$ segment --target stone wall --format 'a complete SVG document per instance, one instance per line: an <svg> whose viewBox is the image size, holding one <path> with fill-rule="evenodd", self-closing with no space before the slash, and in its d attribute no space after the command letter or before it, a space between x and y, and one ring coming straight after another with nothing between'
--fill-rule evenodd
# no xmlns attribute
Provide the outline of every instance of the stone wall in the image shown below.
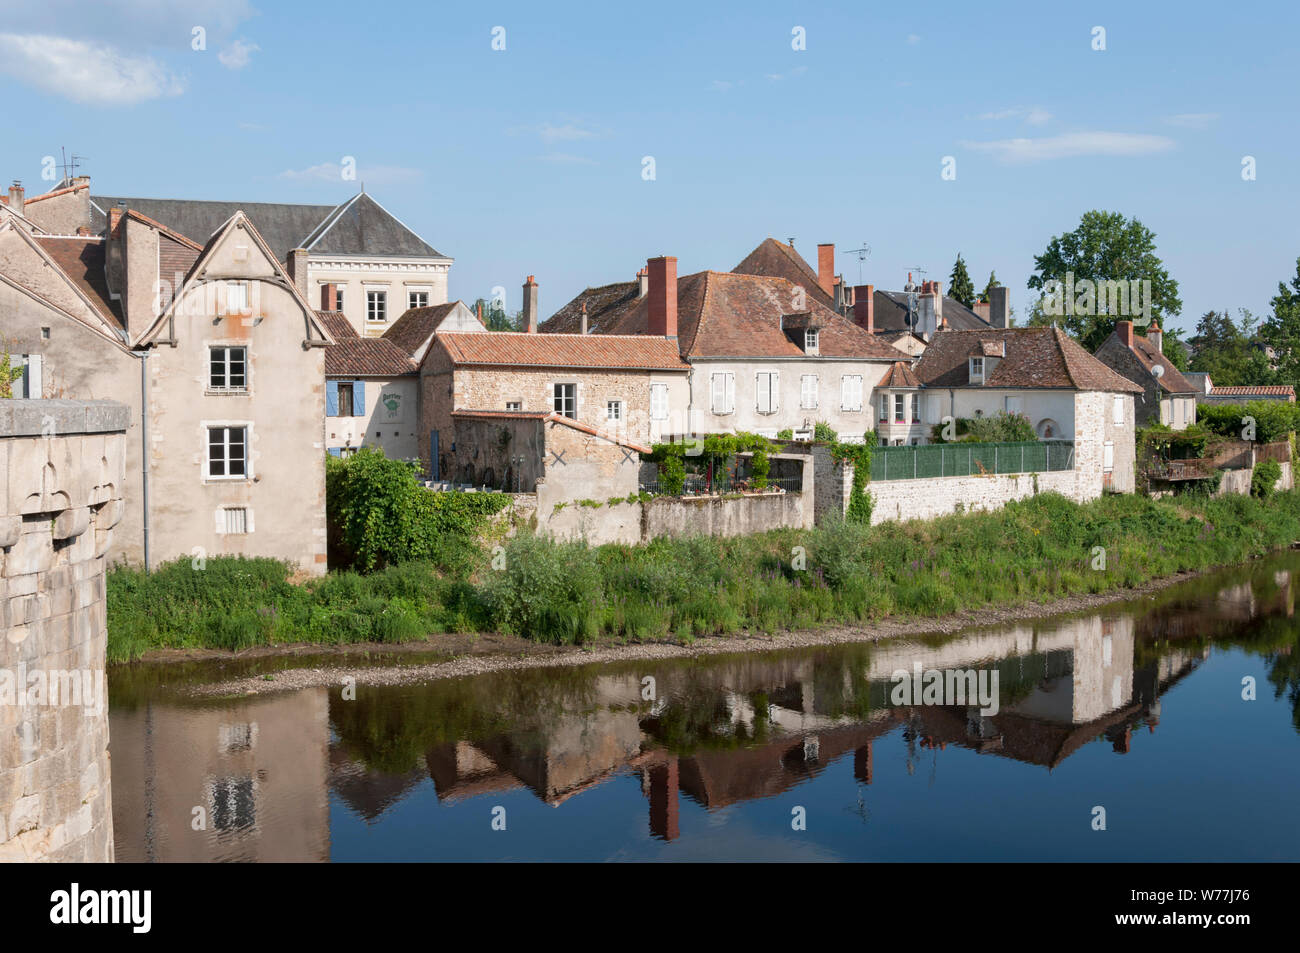
<svg viewBox="0 0 1300 953"><path fill-rule="evenodd" d="M0 861L113 861L113 843L109 783L108 727L105 672L106 632L105 564L114 528L123 514L128 407L107 401L0 401L0 847Z"/></svg>
<svg viewBox="0 0 1300 953"><path fill-rule="evenodd" d="M696 535L721 536L725 537L751 534L781 528L809 528L812 524L812 515L806 493L772 493L726 497L673 498L657 497L647 502L605 504L599 507L570 504L549 513L538 525L538 530L562 539L585 538L590 545L613 543L636 545L661 537L678 538Z"/></svg>
<svg viewBox="0 0 1300 953"><path fill-rule="evenodd" d="M872 524L891 520L928 519L961 511L996 510L1009 501L1049 491L1055 491L1072 499L1076 499L1076 476L1073 470L1049 472L871 482L867 486L874 500Z"/></svg>

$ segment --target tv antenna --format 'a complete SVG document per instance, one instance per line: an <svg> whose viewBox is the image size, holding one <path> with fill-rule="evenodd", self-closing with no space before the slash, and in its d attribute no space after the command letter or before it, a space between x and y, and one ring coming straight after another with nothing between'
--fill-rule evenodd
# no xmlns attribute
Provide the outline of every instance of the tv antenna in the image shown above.
<svg viewBox="0 0 1300 953"><path fill-rule="evenodd" d="M81 156L74 154L69 158L66 151L66 147L61 147L61 156L63 160L61 167L63 171L63 178L64 182L71 184L72 179L77 170L79 164L90 157Z"/></svg>
<svg viewBox="0 0 1300 953"><path fill-rule="evenodd" d="M846 251L849 254L853 254L857 255L859 266L859 286L863 281L863 264L872 251L870 245L865 242L861 248Z"/></svg>

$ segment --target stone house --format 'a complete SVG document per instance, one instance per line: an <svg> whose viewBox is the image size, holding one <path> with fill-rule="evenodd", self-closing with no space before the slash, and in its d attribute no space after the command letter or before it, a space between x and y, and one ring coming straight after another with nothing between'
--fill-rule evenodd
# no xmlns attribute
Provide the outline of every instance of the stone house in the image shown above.
<svg viewBox="0 0 1300 953"><path fill-rule="evenodd" d="M961 418L990 417L1002 412L1022 414L1029 419L1040 439L1073 440L1081 500L1099 494L1103 487L1122 492L1133 492L1135 455L1134 404L1142 389L1100 362L1057 327L1036 327L969 331L941 331L935 334L913 372L920 383L921 419L927 432L946 417Z"/></svg>
<svg viewBox="0 0 1300 953"><path fill-rule="evenodd" d="M335 343L325 350L325 448L332 456L348 456L362 447L378 447L388 458L417 460L419 456L419 378L416 364L403 350L386 338L362 338L341 312L318 309L317 314ZM322 294L322 302L331 300L326 289Z"/></svg>
<svg viewBox="0 0 1300 953"><path fill-rule="evenodd" d="M26 390L48 397L113 398L131 407L125 487L126 509L109 558L153 565L172 558L231 553L287 559L309 573L324 572L324 349L333 342L300 287L244 214L236 211L202 246L139 212L114 207L103 236L50 236L30 233L8 221L0 225L0 309L11 348L24 356Z"/></svg>
<svg viewBox="0 0 1300 953"><path fill-rule="evenodd" d="M1179 431L1196 422L1197 387L1185 378L1163 352L1163 334L1158 324L1153 321L1146 337L1136 334L1132 320L1117 321L1115 329L1096 351L1096 358L1137 385L1142 390L1137 399L1136 419L1139 427L1158 422Z"/></svg>
<svg viewBox="0 0 1300 953"><path fill-rule="evenodd" d="M446 303L449 269L454 260L435 249L363 190L335 207L283 203L229 202L91 195L86 181L87 220L92 233L102 233L113 208L130 208L186 236L210 236L239 209L254 223L276 259L296 275L305 270L304 295L318 303L327 285L333 298L326 310L342 312L361 337L380 337L406 310Z"/></svg>
<svg viewBox="0 0 1300 953"><path fill-rule="evenodd" d="M465 464L464 454L474 452L456 436L455 415L466 412L491 414L554 415L604 443L647 447L672 435L670 408L687 403L689 366L679 357L676 343L662 336L559 335L481 330L477 332L437 332L420 366L420 456L434 479L452 479Z"/></svg>
<svg viewBox="0 0 1300 953"><path fill-rule="evenodd" d="M810 432L817 421L827 421L845 440L861 439L872 427L872 389L886 368L905 356L818 300L829 295L783 277L703 271L678 279L675 257L651 258L636 281L586 290L549 319L539 330L547 333L601 336L649 336L673 339L691 369L688 401L673 407L673 431L679 434L748 431L774 437L783 430Z"/></svg>

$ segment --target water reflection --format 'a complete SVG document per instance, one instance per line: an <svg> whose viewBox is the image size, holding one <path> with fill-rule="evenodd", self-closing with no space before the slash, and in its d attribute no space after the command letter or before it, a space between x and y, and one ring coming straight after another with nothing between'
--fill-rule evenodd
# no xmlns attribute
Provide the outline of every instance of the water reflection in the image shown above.
<svg viewBox="0 0 1300 953"><path fill-rule="evenodd" d="M406 831L446 810L482 828L483 805L530 799L583 816L612 844L629 838L613 820L601 821L607 802L623 814L639 800L643 839L669 845L683 838L684 803L711 815L802 789L799 797L832 796L820 780L842 763L858 788L856 811L867 817L866 796L885 778L884 806L904 813L908 794L896 785L928 764L927 785L934 786L939 753L954 748L1053 772L1096 742L1123 756L1134 752L1134 732L1160 726L1162 699L1209 660L1212 647L1260 658L1268 670L1259 697L1285 699L1293 725L1300 727L1300 666L1296 666L1293 573L1300 560L1289 556L1216 579L1194 583L1145 603L1080 617L980 631L954 638L614 666L510 672L401 688L358 688L356 700L346 700L337 687L198 705L176 698L139 674L118 674L111 706L114 823L120 860L329 860L334 839L346 832L349 856L401 856L404 848L437 860L453 838L423 845ZM997 713L981 713L979 703L896 706L890 699L895 671L980 670L997 673ZM947 760L958 783L990 784L976 762ZM542 856L582 856L559 823ZM992 783L1021 795L1032 783L1004 769ZM1189 705L1178 716L1201 732L1205 706ZM1254 716L1248 707L1224 705L1220 723ZM464 833L455 845L470 856L490 855ZM1090 759L1087 770L1098 787L1112 769ZM1015 817L999 819L1000 838L1015 837ZM1240 745L1236 730L1206 743ZM1170 784L1183 783L1174 769L1161 765ZM891 745L885 762L876 755L880 744ZM1180 751L1199 742L1179 739Z"/></svg>

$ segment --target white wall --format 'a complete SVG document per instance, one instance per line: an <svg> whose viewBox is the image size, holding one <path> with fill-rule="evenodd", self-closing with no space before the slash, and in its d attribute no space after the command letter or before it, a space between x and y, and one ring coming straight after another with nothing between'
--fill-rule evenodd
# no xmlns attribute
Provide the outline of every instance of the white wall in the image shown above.
<svg viewBox="0 0 1300 953"><path fill-rule="evenodd" d="M387 379L372 378L364 380L365 397L362 415L349 417L325 416L326 448L374 446L382 448L386 456L397 459L418 459L420 418L418 408L419 378L415 374L397 378ZM395 398L396 410L389 409L385 396ZM356 379L330 377L331 381Z"/></svg>
<svg viewBox="0 0 1300 953"><path fill-rule="evenodd" d="M943 416L950 415L956 418L974 418L978 409L985 418L1007 409L1007 398L1020 400L1020 413L1026 415L1036 430L1041 421L1050 418L1061 427L1055 438L1075 439L1075 390L1038 390L983 388L961 388L950 390L935 388L926 392L927 405L922 419L936 424Z"/></svg>
<svg viewBox="0 0 1300 953"><path fill-rule="evenodd" d="M332 282L344 291L344 314L362 337L378 337L408 309L408 291L428 291L428 305L444 304L448 299L448 276L451 259L409 259L391 260L308 256L308 300L313 308L321 308L321 286ZM387 321L381 324L368 322L366 318L367 290L385 291L387 295Z"/></svg>

